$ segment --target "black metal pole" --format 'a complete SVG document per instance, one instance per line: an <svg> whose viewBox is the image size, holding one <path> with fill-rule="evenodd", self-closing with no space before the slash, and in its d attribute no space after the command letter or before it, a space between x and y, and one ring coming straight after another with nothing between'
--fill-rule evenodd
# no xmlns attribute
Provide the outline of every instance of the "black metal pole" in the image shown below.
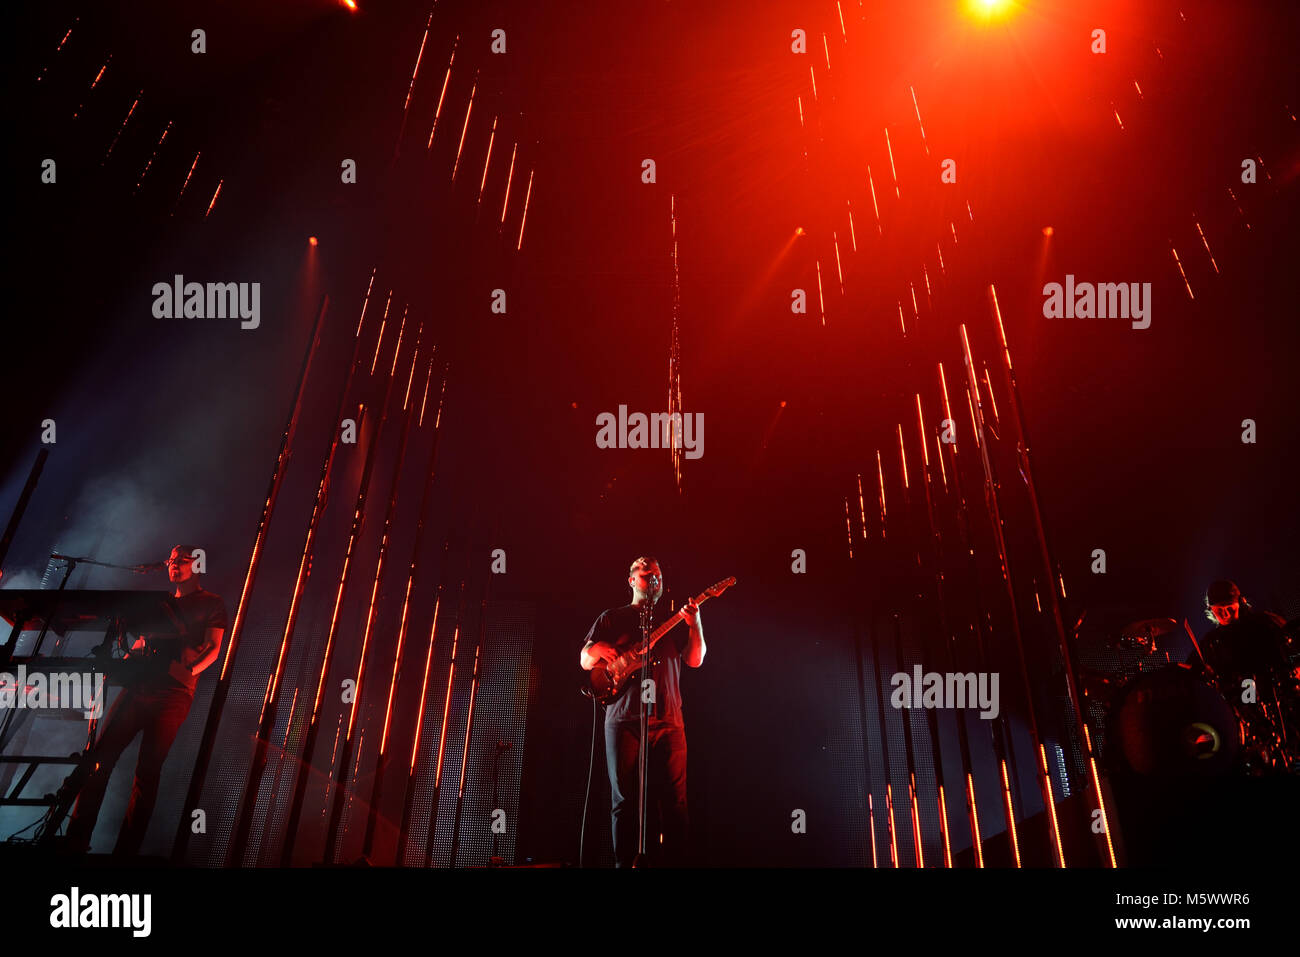
<svg viewBox="0 0 1300 957"><path fill-rule="evenodd" d="M290 866L299 831L303 806L316 744L321 724L320 719L324 692L329 682L342 605L350 582L354 555L363 527L369 486L380 438L386 419L404 327L399 332L380 410L380 415L370 439L355 502L352 526L341 569L315 696L303 747L303 759L295 783L281 856L281 866ZM382 345L382 327L381 323L381 341L377 343L372 370Z"/></svg>
<svg viewBox="0 0 1300 957"><path fill-rule="evenodd" d="M314 504L305 533L298 571L288 608L275 669L268 679L253 756L231 839L227 849L226 866L234 867L242 864L269 752L269 743L275 727L283 688L282 672L287 662L305 589L311 569L316 536L327 503L329 479L340 440L341 420L351 386L361 359L361 328L365 318L364 310L356 332L352 355L347 374L331 424L331 438L322 463Z"/></svg>
<svg viewBox="0 0 1300 957"><path fill-rule="evenodd" d="M444 707L440 730L439 746L435 766L434 786L431 801L431 810L426 839L424 867L432 866L433 854L436 838L436 827L439 811L443 765L444 763L447 729L461 626L464 616L466 581L468 574L468 550L466 556L466 567L461 583L445 694Z"/></svg>
<svg viewBox="0 0 1300 957"><path fill-rule="evenodd" d="M2 577L4 564L8 551L31 498L37 485L50 452L47 447L42 447L38 452L27 480L20 494L0 542L0 577Z"/></svg>
<svg viewBox="0 0 1300 957"><path fill-rule="evenodd" d="M233 677L233 669L247 617L249 601L260 567L263 549L289 460L304 395L304 388L319 342L322 325L328 306L328 295L323 295L306 355L300 371L293 402L282 436L281 443L256 531L249 563L221 669L197 752L195 765L184 801L171 856L173 863L183 863L192 832L191 815L198 806L209 767L218 729Z"/></svg>
<svg viewBox="0 0 1300 957"><path fill-rule="evenodd" d="M396 462L392 472L371 597L356 673L352 705L340 760L339 784L332 803L324 859L325 864L332 863L342 831L341 827L344 797L351 787L351 775L347 769L352 765L354 749L359 757L361 753L354 735L364 693L368 662L373 652L370 640L374 632L387 569L387 558L400 484L411 427L415 420L414 403L410 402L410 382L418 360L419 334L403 407L403 422Z"/></svg>
<svg viewBox="0 0 1300 957"><path fill-rule="evenodd" d="M909 814L914 850L914 868L924 868L924 858L923 841L920 826L917 790L916 785L916 770L914 750L912 739L912 708L908 707L905 714L900 715L904 741L904 754L908 775ZM897 666L901 669L905 667L905 663L900 614L896 612L892 615L895 644L895 658Z"/></svg>
<svg viewBox="0 0 1300 957"><path fill-rule="evenodd" d="M940 629L946 639L947 627L939 535L934 519L930 487L929 461L919 393L917 403L919 434L922 454L921 463L921 479L929 528L934 543L935 579ZM937 713L934 708L926 708L926 723L931 745L937 794L943 795L945 783ZM945 802L941 799L937 809L940 820L940 835L944 848L944 866L951 867L949 832ZM914 816L919 806L919 790L916 785L913 746L909 735L907 739L911 794ZM914 539L920 539L912 511L910 496L905 496L906 531ZM915 817L914 836L917 848L917 866L923 866L923 838L918 817ZM895 618L898 664L903 666L903 648L900 622ZM918 541L916 548L918 568L923 568L922 546Z"/></svg>
<svg viewBox="0 0 1300 957"><path fill-rule="evenodd" d="M942 363L938 364L946 411L953 428L953 440L950 444L953 482L958 502L957 514L961 546L966 558L975 613L971 629L975 639L976 663L980 672L989 672L989 658L984 632L991 631L991 621L985 606L968 505L961 480L961 463L958 457L958 445L955 440L955 421L951 415ZM996 720L987 722L991 747L999 766L1006 756L1010 734L1004 711ZM974 798L973 775L968 779L968 810L973 834L979 834L977 802ZM971 769L975 766L969 750L969 733L964 715L959 715L958 727L964 741ZM1009 838L1015 827L1014 808L1003 800L1004 817ZM954 671L957 667L956 639L954 634L948 645ZM983 868L982 838L975 845L977 867ZM973 437L978 448L980 444L980 434L971 405Z"/></svg>
<svg viewBox="0 0 1300 957"><path fill-rule="evenodd" d="M855 622L854 628L855 658L859 697L859 713L862 742L862 754L865 788L868 798L868 826L871 843L872 866L876 867L874 827L874 816L870 800L872 778L868 744L869 724L867 713L866 686L863 659L864 654L863 641L864 625L860 622Z"/></svg>
<svg viewBox="0 0 1300 957"><path fill-rule="evenodd" d="M1069 640L1053 572L1053 562L1032 473L1029 438L1024 424L1023 408L1013 369L994 288L990 284L988 291L1001 338L1004 360L1004 371L1007 387L1012 399L1011 407L1013 424L1019 436L1017 447L1022 474L1025 483L1049 596L1049 600L1066 677L1067 691L1073 718L1074 731L1081 748L1085 745L1081 702L1075 670L1074 650Z"/></svg>
<svg viewBox="0 0 1300 957"><path fill-rule="evenodd" d="M450 542L450 537L444 539L443 555L439 573L439 582L435 595L435 606L433 619L430 629L416 723L412 738L411 752L404 789L403 807L399 827L397 865L402 867L405 863L406 848L409 838L414 799L420 742L422 735L429 683L431 679L439 613L448 571L448 561ZM440 397L435 427L435 442L443 404ZM447 376L444 368L443 393L445 397ZM436 805L431 816L436 820Z"/></svg>
<svg viewBox="0 0 1300 957"><path fill-rule="evenodd" d="M440 429L435 427L426 470L426 479L418 512L417 527L409 563L403 610L394 656L385 717L385 726L378 753L363 845L363 854L368 857L372 854L382 792L382 786L388 762L388 723L401 679L402 658L407 634L409 605L417 574L419 556L432 495ZM398 863L401 859L401 844L399 844ZM437 421L440 422L441 400ZM434 363L430 359L430 373Z"/></svg>
<svg viewBox="0 0 1300 957"><path fill-rule="evenodd" d="M895 825L892 804L892 789L890 779L892 768L889 756L888 735L884 705L885 685L881 680L879 651L875 625L874 608L869 623L873 662L873 672L879 711L879 724L884 765L884 775L887 791L886 820L886 830L890 848L891 866L897 869L899 866Z"/></svg>
<svg viewBox="0 0 1300 957"><path fill-rule="evenodd" d="M491 588L491 572L489 572L482 599L478 640L476 644L469 706L468 710L464 745L462 755L461 772L456 806L450 866L455 868L459 846L460 825L462 816L464 797L468 773L468 764L477 693L480 684L482 652L486 637L488 611Z"/></svg>
<svg viewBox="0 0 1300 957"><path fill-rule="evenodd" d="M927 517L934 548L934 583L941 636L941 643L950 672L956 672L955 658L952 645L954 640L947 608L947 593L944 586L945 552L940 524L937 520L927 451L923 451L925 493ZM953 867L942 761L939 744L938 715L933 709L928 709L935 752L936 780L941 796L939 809L943 831L945 866ZM964 713L955 714L958 733L959 755L964 779L973 782L973 773ZM927 449L921 396L917 393L918 422L923 450ZM969 807L967 815L973 845L980 840L975 816ZM942 456L942 446L937 449L937 455ZM943 468L942 458L938 464Z"/></svg>
<svg viewBox="0 0 1300 957"><path fill-rule="evenodd" d="M979 397L972 353L964 324L961 329L970 392L980 432L981 459L985 477L985 495L1001 566L1001 574L1008 600L1010 618L1025 699L1028 728L1033 748L1038 753L1041 741L1031 680L1029 674L1015 591L1011 578L1009 558L998 501L996 477L994 473L984 426L982 402ZM1052 802L1051 783L1035 753L1035 765L1046 812ZM1058 837L1049 821L1048 840L1054 851L1057 866L1064 866ZM1017 867L1021 866L1019 851L1013 831L1012 838ZM1013 749L1013 742L1007 744Z"/></svg>
<svg viewBox="0 0 1300 957"><path fill-rule="evenodd" d="M431 672L440 607L444 587L441 581L436 590L434 617L431 625L420 699L418 705L416 728L413 734L411 756L408 765L408 772L404 787L403 804L399 827L397 859L396 866L405 866L405 853L410 834L410 828L413 809L420 740L423 728L423 719L426 706L428 684ZM439 577L445 577L447 548L445 544L443 566Z"/></svg>

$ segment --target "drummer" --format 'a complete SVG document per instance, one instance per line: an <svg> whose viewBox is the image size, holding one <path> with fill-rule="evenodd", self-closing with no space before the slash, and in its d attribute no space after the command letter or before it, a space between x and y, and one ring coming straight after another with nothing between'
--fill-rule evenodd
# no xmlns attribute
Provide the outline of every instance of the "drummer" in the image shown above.
<svg viewBox="0 0 1300 957"><path fill-rule="evenodd" d="M1218 627L1205 636L1202 649L1208 664L1216 673L1225 693L1240 694L1243 680L1248 678L1266 686L1258 691L1267 691L1293 670L1288 658L1283 627L1286 621L1274 613L1255 610L1231 580L1220 580L1212 583L1207 590L1205 604L1207 617L1216 622Z"/></svg>

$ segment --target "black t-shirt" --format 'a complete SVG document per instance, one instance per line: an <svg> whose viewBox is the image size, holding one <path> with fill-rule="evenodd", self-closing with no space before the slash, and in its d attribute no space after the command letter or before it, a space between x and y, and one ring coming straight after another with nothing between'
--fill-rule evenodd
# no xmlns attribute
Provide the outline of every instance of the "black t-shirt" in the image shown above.
<svg viewBox="0 0 1300 957"><path fill-rule="evenodd" d="M198 677L189 673L189 665L196 660L192 651L202 645L208 628L227 629L226 605L221 597L200 587L179 598L171 598L171 604L180 620L182 637L174 639L161 639L155 642L146 640L146 645L157 661L156 673L144 683L156 686L181 685L193 693L197 687Z"/></svg>
<svg viewBox="0 0 1300 957"><path fill-rule="evenodd" d="M1244 678L1252 678L1261 686L1272 683L1289 669L1285 651L1285 635L1273 617L1267 613L1246 609L1241 611L1237 620L1216 628L1203 639L1202 648L1209 665L1215 670L1221 683L1230 683L1235 691L1240 691L1240 681Z"/></svg>
<svg viewBox="0 0 1300 957"><path fill-rule="evenodd" d="M655 685L655 702L649 711L650 717L668 724L684 727L680 682L682 664L681 651L690 633L683 622L661 638L653 650L651 676ZM584 643L604 640L615 646L621 653L641 641L639 606L631 604L604 611L592 626ZM639 722L640 694L640 679L633 677L618 698L606 708L606 722ZM652 618L651 631L661 622Z"/></svg>

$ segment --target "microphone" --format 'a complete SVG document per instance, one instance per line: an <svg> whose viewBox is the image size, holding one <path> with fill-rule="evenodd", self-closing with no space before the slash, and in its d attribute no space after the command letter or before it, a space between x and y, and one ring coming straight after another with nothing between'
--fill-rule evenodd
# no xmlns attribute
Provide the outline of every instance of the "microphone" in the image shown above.
<svg viewBox="0 0 1300 957"><path fill-rule="evenodd" d="M164 561L160 562L149 563L131 566L131 570L138 573L144 573L164 570L167 568L168 562Z"/></svg>

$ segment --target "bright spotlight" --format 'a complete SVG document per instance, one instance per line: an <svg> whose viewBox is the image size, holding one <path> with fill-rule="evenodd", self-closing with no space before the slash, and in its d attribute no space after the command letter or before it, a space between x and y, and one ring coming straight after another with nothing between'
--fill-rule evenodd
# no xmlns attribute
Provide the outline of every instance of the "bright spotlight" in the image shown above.
<svg viewBox="0 0 1300 957"><path fill-rule="evenodd" d="M1017 0L964 0L965 11L974 18L987 22L1004 19L1018 8Z"/></svg>

